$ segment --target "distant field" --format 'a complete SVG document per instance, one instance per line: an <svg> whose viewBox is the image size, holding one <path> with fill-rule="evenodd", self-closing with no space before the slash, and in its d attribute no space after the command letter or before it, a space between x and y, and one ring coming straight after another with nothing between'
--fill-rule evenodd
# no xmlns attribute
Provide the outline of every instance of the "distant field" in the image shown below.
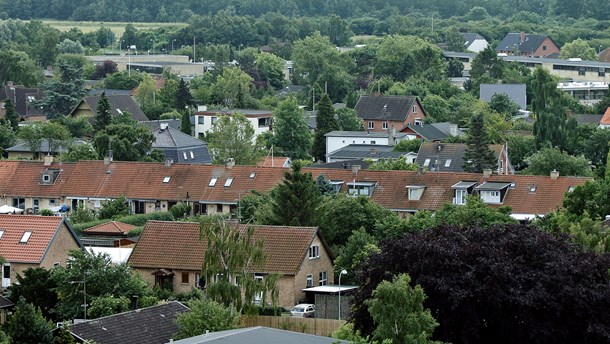
<svg viewBox="0 0 610 344"><path fill-rule="evenodd" d="M126 22L94 22L72 21L43 20L44 23L61 31L67 31L72 28L75 27L85 33L95 31L103 26L110 29L119 37L123 34L125 27L128 23ZM153 29L161 27L183 27L188 24L182 23L132 23L136 28L140 30Z"/></svg>

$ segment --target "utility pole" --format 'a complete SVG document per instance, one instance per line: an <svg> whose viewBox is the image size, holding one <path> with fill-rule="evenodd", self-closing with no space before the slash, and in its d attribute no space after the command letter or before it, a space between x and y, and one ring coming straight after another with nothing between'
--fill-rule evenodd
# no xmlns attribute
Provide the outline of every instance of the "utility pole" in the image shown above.
<svg viewBox="0 0 610 344"><path fill-rule="evenodd" d="M193 63L195 63L196 59L196 43L195 43L196 41L194 36L193 41Z"/></svg>

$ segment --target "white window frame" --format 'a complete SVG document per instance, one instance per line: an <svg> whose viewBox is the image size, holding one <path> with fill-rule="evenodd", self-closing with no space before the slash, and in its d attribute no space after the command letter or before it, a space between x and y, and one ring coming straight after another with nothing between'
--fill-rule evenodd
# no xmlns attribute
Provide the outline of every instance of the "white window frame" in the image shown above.
<svg viewBox="0 0 610 344"><path fill-rule="evenodd" d="M466 197L468 194L467 190L462 188L457 188L455 189L454 198L454 204L460 205L464 205L466 202Z"/></svg>
<svg viewBox="0 0 610 344"><path fill-rule="evenodd" d="M319 286L322 286L327 285L327 271L323 271L319 273Z"/></svg>
<svg viewBox="0 0 610 344"><path fill-rule="evenodd" d="M32 233L32 231L25 231L23 234L22 239L21 237L20 243L24 243L24 244L28 242L31 237Z"/></svg>
<svg viewBox="0 0 610 344"><path fill-rule="evenodd" d="M388 129L388 123L389 122L386 121L382 122L382 129Z"/></svg>
<svg viewBox="0 0 610 344"><path fill-rule="evenodd" d="M369 121L368 124L368 129L374 129L374 121Z"/></svg>
<svg viewBox="0 0 610 344"><path fill-rule="evenodd" d="M230 187L233 181L233 178L227 178L227 179L224 184L224 187Z"/></svg>
<svg viewBox="0 0 610 344"><path fill-rule="evenodd" d="M209 183L208 186L210 187L214 187L217 181L217 178L212 178Z"/></svg>
<svg viewBox="0 0 610 344"><path fill-rule="evenodd" d="M306 277L306 287L313 287L313 274L308 274Z"/></svg>
<svg viewBox="0 0 610 344"><path fill-rule="evenodd" d="M165 183L169 183L171 179L171 176L165 176L162 182Z"/></svg>
<svg viewBox="0 0 610 344"><path fill-rule="evenodd" d="M316 259L320 258L320 246L316 244L309 247L309 259Z"/></svg>

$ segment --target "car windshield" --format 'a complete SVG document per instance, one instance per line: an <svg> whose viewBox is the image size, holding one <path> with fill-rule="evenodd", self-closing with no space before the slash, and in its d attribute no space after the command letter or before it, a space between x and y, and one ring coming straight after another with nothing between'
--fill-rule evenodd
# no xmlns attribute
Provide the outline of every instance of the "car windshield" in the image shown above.
<svg viewBox="0 0 610 344"><path fill-rule="evenodd" d="M294 307L293 310L295 312L304 312L304 308L302 307Z"/></svg>

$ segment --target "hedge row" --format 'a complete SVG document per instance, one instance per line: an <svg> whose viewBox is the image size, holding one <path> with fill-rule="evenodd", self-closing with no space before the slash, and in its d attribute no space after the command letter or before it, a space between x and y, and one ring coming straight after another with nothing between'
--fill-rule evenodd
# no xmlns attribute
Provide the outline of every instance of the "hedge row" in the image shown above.
<svg viewBox="0 0 610 344"><path fill-rule="evenodd" d="M143 214L137 214L129 215L114 219L104 219L98 220L82 223L72 225L72 227L76 232L80 234L84 230L88 228L112 221L116 221L125 223L133 225L140 227L144 226L146 222L150 220L169 221L175 220L170 212L153 212L155 213Z"/></svg>

